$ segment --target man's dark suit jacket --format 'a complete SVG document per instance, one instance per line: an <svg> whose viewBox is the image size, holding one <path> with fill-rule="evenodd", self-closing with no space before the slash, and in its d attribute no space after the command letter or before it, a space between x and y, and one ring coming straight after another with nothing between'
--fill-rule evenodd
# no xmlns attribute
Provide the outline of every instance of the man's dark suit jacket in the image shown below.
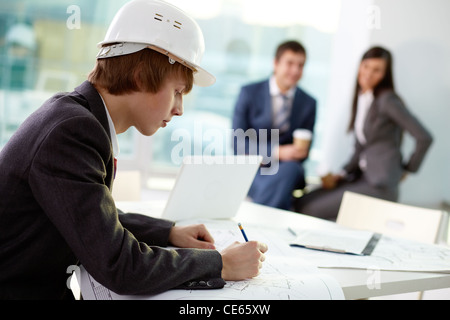
<svg viewBox="0 0 450 320"><path fill-rule="evenodd" d="M110 193L113 181L113 156L107 116L101 97L89 82L85 82L72 93L58 94L47 101L24 122L0 153L0 299L59 299L66 292L67 268L80 262L94 278L108 288L119 294L153 294L170 289L193 279L221 279L222 260L220 254L214 250L181 249L171 250L159 247L167 245L172 222L134 214L119 214Z"/></svg>
<svg viewBox="0 0 450 320"><path fill-rule="evenodd" d="M269 80L264 81L252 84L242 87L241 91L236 103L233 118L233 129L242 129L245 131L249 129L254 129L258 132L262 129L267 129L269 136L268 142L270 142L270 129L277 129L273 127L272 102L272 98L270 94L269 84ZM280 136L280 145L289 144L293 143L293 131L297 129L308 129L313 133L316 116L316 100L301 89L297 87L295 92L290 119L290 127L288 131Z"/></svg>
<svg viewBox="0 0 450 320"><path fill-rule="evenodd" d="M241 129L245 132L249 129L256 129L257 141L234 141L234 153L237 154L243 151L247 154L252 153L252 150L257 150L257 154L269 157L262 162L267 165L273 157L271 153L274 147L279 144L282 145L293 143L293 132L297 129L307 129L314 133L314 128L316 117L316 100L298 87L296 88L290 116L290 128L284 133L280 134L277 141L272 141L271 129L278 129L273 126L272 98L270 94L269 83L269 79L244 86L241 90L235 106L232 124L234 130ZM265 176L262 182L257 176L254 183L265 189L269 189L275 186L273 181ZM288 171L289 176L288 179L298 180L294 188L305 188L305 178L303 174L299 178L294 171L291 175ZM276 179L286 179L284 175L275 175ZM284 196L290 199L291 189ZM264 129L267 129L267 136L263 136ZM302 167L304 159L297 163ZM276 202L286 202L281 199L277 199ZM261 145L262 142L266 142L266 146ZM256 201L267 201L262 199Z"/></svg>

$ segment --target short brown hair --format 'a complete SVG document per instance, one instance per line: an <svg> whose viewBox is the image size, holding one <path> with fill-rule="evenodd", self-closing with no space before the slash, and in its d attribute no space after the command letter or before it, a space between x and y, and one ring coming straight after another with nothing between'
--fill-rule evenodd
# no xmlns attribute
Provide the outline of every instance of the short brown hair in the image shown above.
<svg viewBox="0 0 450 320"><path fill-rule="evenodd" d="M292 40L281 43L276 49L275 58L277 62L283 54L288 50L292 51L296 53L300 53L306 56L306 51L303 45L297 41L293 40Z"/></svg>
<svg viewBox="0 0 450 320"><path fill-rule="evenodd" d="M147 92L155 93L159 91L167 79L173 77L178 77L185 80L186 86L183 92L185 94L191 91L193 84L193 71L185 66L177 62L173 64L169 63L169 57L150 49L144 49L131 54L109 58L101 59L97 59L95 67L88 76L88 81L105 89L111 94L115 95L119 95L143 90ZM141 84L142 88L138 85Z"/></svg>

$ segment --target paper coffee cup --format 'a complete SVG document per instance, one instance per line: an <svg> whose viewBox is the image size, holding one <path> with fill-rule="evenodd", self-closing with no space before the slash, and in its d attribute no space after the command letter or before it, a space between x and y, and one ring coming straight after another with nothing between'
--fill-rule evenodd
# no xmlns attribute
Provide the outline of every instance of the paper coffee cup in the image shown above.
<svg viewBox="0 0 450 320"><path fill-rule="evenodd" d="M312 133L310 130L304 129L296 129L293 133L293 138L294 144L297 148L302 149L309 149L312 137Z"/></svg>

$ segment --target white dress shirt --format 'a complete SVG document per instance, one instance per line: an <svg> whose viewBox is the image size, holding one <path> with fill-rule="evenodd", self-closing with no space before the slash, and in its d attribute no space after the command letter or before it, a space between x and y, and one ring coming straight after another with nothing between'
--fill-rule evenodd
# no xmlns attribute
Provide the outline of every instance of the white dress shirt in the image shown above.
<svg viewBox="0 0 450 320"><path fill-rule="evenodd" d="M101 95L100 96L101 98L105 108L106 113L108 120L109 127L111 139L111 141L113 149L113 155L116 159L120 151L118 143L117 135L116 133L114 124L104 101Z"/></svg>
<svg viewBox="0 0 450 320"><path fill-rule="evenodd" d="M275 76L272 76L269 81L269 87L270 93L272 100L272 119L273 119L272 123L276 122L275 121L275 117L281 109L284 103L283 96L276 82ZM289 107L291 111L292 109L292 105L295 93L296 87L296 86L291 87L285 95L286 96L287 96L289 103Z"/></svg>
<svg viewBox="0 0 450 320"><path fill-rule="evenodd" d="M354 128L356 137L361 145L365 145L367 141L364 132L364 127L367 116L374 99L373 91L366 91L365 93L361 93L358 97L357 108L357 112L355 120L355 124ZM362 153L360 157L359 165L362 170L366 169L367 161L364 153Z"/></svg>

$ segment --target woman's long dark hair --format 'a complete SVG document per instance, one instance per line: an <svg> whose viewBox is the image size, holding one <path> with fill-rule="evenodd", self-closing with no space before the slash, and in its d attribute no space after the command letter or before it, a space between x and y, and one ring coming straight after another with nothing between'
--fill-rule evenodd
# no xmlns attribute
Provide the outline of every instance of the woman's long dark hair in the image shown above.
<svg viewBox="0 0 450 320"><path fill-rule="evenodd" d="M380 58L386 60L386 69L384 78L380 82L374 89L373 93L375 98L382 92L386 90L394 90L394 85L392 67L393 61L391 53L387 50L381 47L371 47L363 56L361 62L367 59L374 58ZM357 109L358 96L361 89L359 82L357 77L352 107L352 111L350 123L348 128L348 132L353 131L356 117Z"/></svg>

